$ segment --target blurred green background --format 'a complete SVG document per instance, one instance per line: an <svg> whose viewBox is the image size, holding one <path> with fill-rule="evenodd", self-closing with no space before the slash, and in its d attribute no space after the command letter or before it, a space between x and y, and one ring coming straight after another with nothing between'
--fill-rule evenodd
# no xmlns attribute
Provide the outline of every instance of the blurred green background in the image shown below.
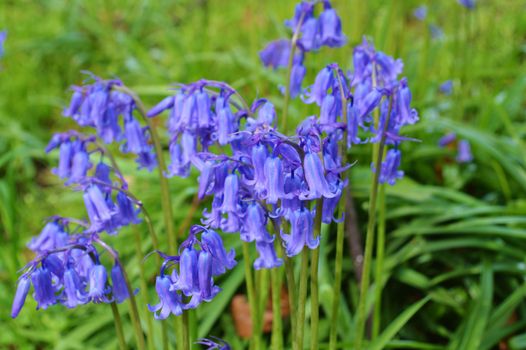
<svg viewBox="0 0 526 350"><path fill-rule="evenodd" d="M352 70L352 50L366 35L381 51L404 60L404 72L412 89L414 106L419 110L422 121L404 132L423 141L404 146L403 169L408 176L394 187L387 188L387 270L382 317L384 327L406 307L428 294L432 301L405 326L389 347L427 349L526 349L526 140L526 3L521 0L480 0L471 12L452 0L387 1L383 0L333 0L350 43L341 49L320 51L307 57L307 85L324 65L333 62ZM295 2L280 0L128 0L70 0L4 0L0 2L0 28L8 31L4 57L0 62L0 349L73 349L116 348L110 308L97 304L70 310L60 306L37 312L30 297L18 319L10 320L9 312L19 269L32 258L25 246L30 237L39 233L45 218L51 215L83 216L81 196L65 188L49 171L56 163L56 154L46 155L43 149L53 133L75 126L60 115L70 96L69 86L85 80L84 69L106 78L118 77L139 93L149 107L168 94L169 84L206 78L225 81L237 88L249 100L266 95L279 107L283 101L276 86L284 84L285 72L264 70L257 54L268 41L289 35L282 22L292 16ZM236 350L245 344L236 337L229 305L232 295L243 292L243 272L235 268L220 284L224 290L215 300L196 311L199 324L193 336L217 335L231 342ZM123 167L130 176L131 185L157 219L158 230L163 233L156 173L136 172L134 161L122 158ZM366 218L370 151L368 147L358 147L352 151L358 162L353 171L352 187L362 228ZM352 338L352 316L357 294L351 260L346 249L340 333L346 347ZM320 293L325 315L330 312L334 247L332 235L324 235L328 249L321 256ZM195 179L170 179L177 226L183 221L195 191ZM470 141L475 158L470 164L456 164L455 149L437 147L437 140L450 131ZM135 280L138 274L138 262L132 244L126 244L134 234L144 234L145 228L140 225L110 239L124 257ZM297 121L316 111L295 100L290 115ZM421 22L412 15L415 8L424 3L428 8L427 18ZM449 96L439 92L439 86L448 79L453 81L453 93ZM141 292L139 302L156 302L150 291ZM154 276L156 265L151 259L144 263L149 275ZM321 341L326 342L327 322L321 321ZM151 251L151 244L142 245L144 253ZM132 339L130 326L126 337Z"/></svg>

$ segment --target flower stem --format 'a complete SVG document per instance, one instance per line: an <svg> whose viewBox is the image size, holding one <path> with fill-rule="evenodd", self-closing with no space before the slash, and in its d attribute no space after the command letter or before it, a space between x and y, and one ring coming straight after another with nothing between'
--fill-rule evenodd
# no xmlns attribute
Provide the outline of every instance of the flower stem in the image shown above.
<svg viewBox="0 0 526 350"><path fill-rule="evenodd" d="M319 256L320 246L319 246L311 251L311 281L310 285L311 293L311 350L315 350L318 349L319 329L319 295L318 290ZM317 200L316 207L317 209L314 224L314 238L319 237L321 233L322 218L323 198Z"/></svg>
<svg viewBox="0 0 526 350"><path fill-rule="evenodd" d="M163 211L164 221L167 233L168 243L168 251L170 255L175 255L177 251L177 240L175 234L171 200L169 188L167 180L164 174L166 170L166 166L164 161L163 152L159 137L156 128L151 119L147 117L147 112L145 107L140 98L130 89L124 86L114 86L114 89L125 93L132 97L135 102L138 111L146 122L149 129L152 140L154 144L155 152L158 163L158 169L159 181L161 189L161 203ZM183 325L184 319L181 317L175 317L175 330L177 339L182 340L181 342L177 341L177 348L186 350L189 349L188 337L183 335L184 329L189 329Z"/></svg>
<svg viewBox="0 0 526 350"><path fill-rule="evenodd" d="M128 275L125 268L119 258L117 252L103 241L96 237L92 240L97 243L112 256L115 262L119 267L121 269L126 287L129 295L130 307L130 314L135 335L137 344L137 348L140 350L145 350L145 346L144 337L141 324L137 306L134 292L131 286Z"/></svg>
<svg viewBox="0 0 526 350"><path fill-rule="evenodd" d="M259 350L260 346L260 340L258 336L256 336L256 332L258 328L258 319L259 321L258 312L258 308L256 302L255 292L254 281L252 273L250 256L249 249L249 244L243 240L244 269L245 267L245 279L248 297L250 308L250 312L252 324L252 336L251 341L252 343L251 348L254 350Z"/></svg>
<svg viewBox="0 0 526 350"><path fill-rule="evenodd" d="M385 144L386 135L385 134L386 128L389 124L392 105L392 99L390 99L385 124L376 158L374 176L371 188L369 209L368 212L368 222L366 236L364 258L362 280L361 280L359 301L358 306L356 320L356 326L355 333L356 339L355 350L361 350L363 341L366 318L366 302L367 292L369 287L371 263L374 238L374 232L376 221L376 204L378 195L379 179Z"/></svg>
<svg viewBox="0 0 526 350"><path fill-rule="evenodd" d="M281 123L281 131L286 134L288 112L288 108L290 101L290 85L293 65L294 63L294 56L296 49L296 44L298 40L301 27L305 16L305 12L303 12L298 22L291 40L291 47L287 67L287 80L285 88L285 92L283 108Z"/></svg>
<svg viewBox="0 0 526 350"><path fill-rule="evenodd" d="M126 350L127 348L124 336L122 322L118 308L116 302L111 302L113 303L110 303L114 319L115 329L116 327L116 333L120 350Z"/></svg>
<svg viewBox="0 0 526 350"><path fill-rule="evenodd" d="M308 276L308 270L309 250L307 247L303 247L300 274L299 288L298 307L296 337L296 350L302 350L303 348L304 335L305 311L307 294Z"/></svg>
<svg viewBox="0 0 526 350"><path fill-rule="evenodd" d="M143 289L141 304L143 304L143 309L145 310L145 314L148 315L147 302L147 294L148 286L142 261L144 257L144 255L141 248L142 244L139 230L135 226L133 230L134 232L135 244L136 256L139 262L140 287L142 291ZM154 329L152 317L146 317L146 321L148 332L147 340L148 348L152 350L155 349L154 340ZM166 323L162 322L163 328ZM166 348L165 344L163 344L163 348Z"/></svg>
<svg viewBox="0 0 526 350"><path fill-rule="evenodd" d="M337 343L337 333L340 302L341 288L343 264L343 254L344 232L345 228L343 223L337 225L336 251L335 264L335 278L333 288L333 296L332 311L330 323L329 350L335 350ZM347 197L347 193L348 189L344 187L342 195L343 200L340 201L339 206L339 215L345 214L345 201Z"/></svg>
<svg viewBox="0 0 526 350"><path fill-rule="evenodd" d="M378 230L377 235L378 239L376 247L375 279L376 283L374 308L373 315L372 339L375 339L379 334L381 323L381 308L382 288L381 284L382 282L382 278L385 248L385 216L386 212L385 201L385 185L380 185L379 202Z"/></svg>
<svg viewBox="0 0 526 350"><path fill-rule="evenodd" d="M272 323L272 349L279 350L283 350L282 318L281 320L281 281L279 268L274 268L269 272L271 273L272 307L273 320Z"/></svg>
<svg viewBox="0 0 526 350"><path fill-rule="evenodd" d="M345 227L346 219L343 223L339 223L337 226L336 250L335 265L335 278L333 288L333 295L332 311L330 323L329 348L331 350L335 350L337 342L337 334L340 298L341 292L342 273L343 267L343 250ZM346 97L341 76L337 70L337 76L341 99L342 101L342 120L345 126L347 124L347 95ZM349 196L347 195L348 187L346 186L342 191L339 204L338 215L348 215L351 213L346 213L345 210ZM347 155L347 128L344 133L340 151L342 157L345 163L349 163ZM343 179L348 178L348 172L343 172Z"/></svg>

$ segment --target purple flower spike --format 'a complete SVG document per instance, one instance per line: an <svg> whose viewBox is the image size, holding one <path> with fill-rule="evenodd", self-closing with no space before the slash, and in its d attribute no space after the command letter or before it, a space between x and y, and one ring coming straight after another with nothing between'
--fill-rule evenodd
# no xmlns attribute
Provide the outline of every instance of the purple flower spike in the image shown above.
<svg viewBox="0 0 526 350"><path fill-rule="evenodd" d="M189 247L189 248L183 250L180 259L180 266L179 275L177 281L172 285L171 290L180 290L187 296L193 295L197 291L199 286L197 265L198 261L198 254L193 248Z"/></svg>
<svg viewBox="0 0 526 350"><path fill-rule="evenodd" d="M212 270L213 258L211 254L206 251L202 251L199 253L198 266L199 283L200 295L200 299L208 302L211 301L220 290L220 288L214 285L214 282L212 278Z"/></svg>
<svg viewBox="0 0 526 350"><path fill-rule="evenodd" d="M238 202L239 180L237 174L231 174L226 177L224 187L224 194L223 201L221 209L223 213L230 213L237 212L238 206Z"/></svg>
<svg viewBox="0 0 526 350"><path fill-rule="evenodd" d="M247 208L242 228L240 233L241 235L241 239L247 242L251 242L255 240L257 242L263 241L269 243L273 242L274 237L269 234L266 228L267 220L264 209L256 202L250 204Z"/></svg>
<svg viewBox="0 0 526 350"><path fill-rule="evenodd" d="M217 275L222 274L227 270L232 269L237 263L235 260L235 250L231 249L228 253L224 246L223 241L220 235L216 232L212 230L205 230L202 234L201 239L203 248L206 248L212 255L214 259L213 270L213 275Z"/></svg>
<svg viewBox="0 0 526 350"><path fill-rule="evenodd" d="M48 251L54 249L59 248L67 244L68 238L68 234L64 232L64 228L57 222L48 222L44 227L38 237L32 238L32 240L28 243L27 247L31 250L38 253Z"/></svg>
<svg viewBox="0 0 526 350"><path fill-rule="evenodd" d="M458 154L456 158L457 162L460 163L468 163L472 161L473 159L473 155L472 155L470 143L466 140L460 140L458 143Z"/></svg>
<svg viewBox="0 0 526 350"><path fill-rule="evenodd" d="M91 225L90 230L96 232L107 228L110 232L114 232L114 228L111 224L112 215L116 213L110 209L99 187L95 185L90 185L85 191L83 197L90 221Z"/></svg>
<svg viewBox="0 0 526 350"><path fill-rule="evenodd" d="M331 47L340 47L344 45L347 40L346 36L342 32L341 25L341 21L339 17L334 9L325 9L320 15L319 19L321 26L321 43L326 46Z"/></svg>
<svg viewBox="0 0 526 350"><path fill-rule="evenodd" d="M265 172L265 176L267 180L267 191L266 189L267 197L267 203L272 204L276 204L278 200L285 196L284 191L284 183L282 162L280 158L276 157L270 157L266 160L264 168Z"/></svg>
<svg viewBox="0 0 526 350"><path fill-rule="evenodd" d="M256 241L256 248L260 256L255 260L253 265L255 270L259 270L264 268L269 269L281 266L283 263L282 259L278 258L272 242L260 241Z"/></svg>
<svg viewBox="0 0 526 350"><path fill-rule="evenodd" d="M318 73L316 77L308 98L305 102L308 103L316 102L318 106L321 106L329 88L331 87L334 81L334 79L331 67L325 67Z"/></svg>
<svg viewBox="0 0 526 350"><path fill-rule="evenodd" d="M67 299L61 303L70 308L74 308L79 305L86 304L89 300L88 296L85 290L85 283L81 279L76 270L72 268L68 268L64 274L64 292Z"/></svg>
<svg viewBox="0 0 526 350"><path fill-rule="evenodd" d="M322 42L321 41L320 24L317 18L310 18L304 22L301 31L302 35L299 41L298 40L298 45L302 50L306 52L318 50L321 46Z"/></svg>
<svg viewBox="0 0 526 350"><path fill-rule="evenodd" d="M290 40L285 39L281 39L269 43L260 53L260 58L266 68L267 67L277 68L282 67L287 67L290 53L291 49L291 45Z"/></svg>
<svg viewBox="0 0 526 350"><path fill-rule="evenodd" d="M121 303L130 297L128 289L125 280L122 269L119 264L115 263L111 270L112 290L113 298L117 303Z"/></svg>
<svg viewBox="0 0 526 350"><path fill-rule="evenodd" d="M113 300L108 299L108 295L111 289L106 285L107 281L107 273L105 267L99 264L95 264L91 269L89 275L89 289L88 296L90 300L95 303L109 303Z"/></svg>
<svg viewBox="0 0 526 350"><path fill-rule="evenodd" d="M292 213L290 218L291 230L291 235L282 233L281 235L285 244L286 252L287 256L291 257L295 256L301 252L305 245L311 249L315 249L319 245L320 239L319 237L313 238L313 215L311 211L305 208L301 208Z"/></svg>
<svg viewBox="0 0 526 350"><path fill-rule="evenodd" d="M13 301L11 313L11 318L16 318L20 312L25 302L31 283L27 276L22 276L19 280L15 296Z"/></svg>
<svg viewBox="0 0 526 350"><path fill-rule="evenodd" d="M294 64L292 68L291 74L290 87L289 85L291 99L299 95L302 91L302 83L306 73L306 68L301 64Z"/></svg>
<svg viewBox="0 0 526 350"><path fill-rule="evenodd" d="M338 195L340 191L338 190L332 191L325 177L322 163L318 155L309 151L305 156L304 164L305 170L305 178L309 187L309 191L301 196L300 195L300 199L311 199L323 197L328 198L332 198Z"/></svg>
<svg viewBox="0 0 526 350"><path fill-rule="evenodd" d="M379 178L379 183L387 183L393 186L396 182L396 180L401 178L404 176L404 172L398 169L400 165L401 161L401 152L397 149L390 149L387 153L385 159L382 163Z"/></svg>
<svg viewBox="0 0 526 350"><path fill-rule="evenodd" d="M38 268L31 274L31 281L34 287L34 298L38 305L36 309L46 309L50 306L56 304L57 300L55 295L55 291L52 284L52 280L50 272L44 267Z"/></svg>
<svg viewBox="0 0 526 350"><path fill-rule="evenodd" d="M160 301L156 306L148 305L149 310L154 313L155 319L160 320L166 319L171 313L178 316L183 313L182 305L181 296L175 292L170 291L171 282L169 278L165 276L158 276L156 279L156 291Z"/></svg>

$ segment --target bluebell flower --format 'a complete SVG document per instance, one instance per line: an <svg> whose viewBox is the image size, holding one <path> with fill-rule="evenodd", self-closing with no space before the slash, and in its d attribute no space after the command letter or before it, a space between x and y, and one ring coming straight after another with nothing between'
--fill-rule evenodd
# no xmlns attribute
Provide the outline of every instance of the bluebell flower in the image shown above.
<svg viewBox="0 0 526 350"><path fill-rule="evenodd" d="M460 140L458 143L458 153L456 159L458 163L468 163L472 161L473 160L473 156L471 151L471 147L469 141L465 140Z"/></svg>
<svg viewBox="0 0 526 350"><path fill-rule="evenodd" d="M55 287L61 284L56 281L62 281L65 269L63 260L56 254L52 254L46 256L42 261L42 266L48 270L55 278L53 278L54 283Z"/></svg>
<svg viewBox="0 0 526 350"><path fill-rule="evenodd" d="M253 263L254 269L259 270L264 268L267 269L278 267L283 264L283 259L278 258L274 247L274 243L268 242L264 241L256 241L256 248L258 252L259 256Z"/></svg>
<svg viewBox="0 0 526 350"><path fill-rule="evenodd" d="M264 67L270 67L274 68L287 67L290 55L291 49L291 44L290 40L284 39L280 39L275 41L270 42L260 53L260 58L263 63ZM295 55L302 55L299 53Z"/></svg>
<svg viewBox="0 0 526 350"><path fill-rule="evenodd" d="M209 302L219 293L220 289L219 287L215 285L212 276L212 272L213 256L208 252L203 250L199 252L197 268L198 269L199 291L193 294L192 298L189 303L184 306L185 309L189 309L197 307L202 301Z"/></svg>
<svg viewBox="0 0 526 350"><path fill-rule="evenodd" d="M290 84L289 89L291 98L293 98L299 95L302 91L302 83L306 73L306 68L302 65L304 64L294 64L292 67L291 73Z"/></svg>
<svg viewBox="0 0 526 350"><path fill-rule="evenodd" d="M154 117L158 115L166 110L171 109L174 105L174 100L175 100L173 96L168 96L162 100L156 105L150 109L147 113L147 117L150 118Z"/></svg>
<svg viewBox="0 0 526 350"><path fill-rule="evenodd" d="M202 233L201 240L202 247L211 253L214 261L213 268L213 274L216 275L223 274L227 270L232 269L237 263L235 260L235 250L231 249L228 253L223 245L223 241L220 235L216 232L212 230L206 230Z"/></svg>
<svg viewBox="0 0 526 350"><path fill-rule="evenodd" d="M318 106L321 106L326 95L327 95L329 88L333 86L334 82L334 78L332 70L328 65L320 71L317 75L314 83L311 88L311 90L308 94L308 98L304 102L309 103L316 102Z"/></svg>
<svg viewBox="0 0 526 350"><path fill-rule="evenodd" d="M83 196L86 208L91 225L89 229L93 232L98 232L106 229L108 233L112 233L116 230L114 224L112 221L113 215L117 213L116 208L110 208L106 199L98 186L94 185L89 185L85 190Z"/></svg>
<svg viewBox="0 0 526 350"><path fill-rule="evenodd" d="M476 4L476 0L457 0L459 4L460 4L466 8L470 10L474 9Z"/></svg>
<svg viewBox="0 0 526 350"><path fill-rule="evenodd" d="M171 280L166 276L163 275L156 278L156 292L159 298L159 303L153 306L148 304L149 311L154 312L155 319L165 319L171 314L179 316L183 313L181 296L174 291L170 291L171 284Z"/></svg>
<svg viewBox="0 0 526 350"><path fill-rule="evenodd" d="M31 250L38 253L47 251L62 247L67 244L69 236L64 230L64 227L60 223L56 221L52 221L47 223L42 230L40 234L36 237L31 239L27 246Z"/></svg>
<svg viewBox="0 0 526 350"><path fill-rule="evenodd" d="M327 8L320 14L319 18L321 34L321 44L330 47L340 47L344 45L347 41L346 36L342 32L341 25L341 21L335 10L331 8Z"/></svg>
<svg viewBox="0 0 526 350"><path fill-rule="evenodd" d="M285 197L284 188L284 183L282 162L280 158L271 156L266 160L264 168L265 172L265 177L267 181L266 194L266 199L267 203L272 204L276 204L280 198Z"/></svg>
<svg viewBox="0 0 526 350"><path fill-rule="evenodd" d="M129 293L124 276L121 266L117 263L115 263L111 270L112 290L112 294L113 298L117 303L121 303L130 297Z"/></svg>
<svg viewBox="0 0 526 350"><path fill-rule="evenodd" d="M414 108L411 108L411 102L412 96L409 88L407 84L407 80L408 79L404 78L399 81L401 82L397 91L396 102L396 123L400 126L416 123L419 119L418 114Z"/></svg>
<svg viewBox="0 0 526 350"><path fill-rule="evenodd" d="M13 302L11 312L11 317L16 318L20 312L24 304L31 285L30 279L24 275L20 277L18 283L17 288Z"/></svg>
<svg viewBox="0 0 526 350"><path fill-rule="evenodd" d="M38 305L36 309L46 309L51 306L57 303L57 299L54 288L52 284L52 277L50 272L44 267L41 267L34 270L31 275L31 281L34 288L34 292L33 296Z"/></svg>
<svg viewBox="0 0 526 350"><path fill-rule="evenodd" d="M241 239L247 242L253 242L251 241L262 242L272 243L275 238L269 234L266 228L267 218L264 210L259 203L253 202L247 206L245 215L243 219L243 225L241 229Z"/></svg>
<svg viewBox="0 0 526 350"><path fill-rule="evenodd" d="M116 196L117 207L118 213L117 213L119 225L126 226L130 224L137 224L141 222L141 218L138 218L138 214L140 213L140 209L136 208L134 203L123 191L119 191Z"/></svg>
<svg viewBox="0 0 526 350"><path fill-rule="evenodd" d="M290 234L280 233L284 242L287 256L292 257L300 253L305 246L311 249L315 249L319 245L320 239L319 237L314 237L313 228L313 213L308 209L303 207L293 212L289 220L290 222Z"/></svg>
<svg viewBox="0 0 526 350"><path fill-rule="evenodd" d="M64 272L64 293L66 297L62 304L69 308L74 308L79 305L86 304L89 300L88 294L85 289L85 281L82 280L77 271L74 268L70 267Z"/></svg>
<svg viewBox="0 0 526 350"><path fill-rule="evenodd" d="M322 197L327 198L332 198L338 195L338 189L330 188L329 184L325 178L323 165L318 155L308 151L305 156L304 165L304 175L309 188L308 192L304 193L299 199L314 199Z"/></svg>
<svg viewBox="0 0 526 350"><path fill-rule="evenodd" d="M319 20L313 17L304 21L304 22L301 28L301 37L298 41L298 46L305 52L318 50L322 46L321 30Z"/></svg>
<svg viewBox="0 0 526 350"><path fill-rule="evenodd" d="M183 292L186 296L192 295L199 290L198 269L198 252L190 247L183 250L181 254L179 265L179 273L177 279L172 286L170 290L179 290Z"/></svg>
<svg viewBox="0 0 526 350"><path fill-rule="evenodd" d="M396 181L404 176L404 172L399 169L401 161L401 153L399 149L395 149L388 150L384 161L382 162L379 177L379 183L387 183L391 185L395 185ZM374 166L372 163L373 172L375 172Z"/></svg>
<svg viewBox="0 0 526 350"><path fill-rule="evenodd" d="M99 264L95 264L90 271L89 276L89 289L88 294L89 300L95 303L109 303L113 301L107 296L111 292L111 288L107 284L107 272L104 266Z"/></svg>
<svg viewBox="0 0 526 350"><path fill-rule="evenodd" d="M212 103L210 98L208 94L204 91L200 91L196 93L197 117L197 124L199 128L203 129L212 128L214 120L213 120L215 116L211 110Z"/></svg>
<svg viewBox="0 0 526 350"><path fill-rule="evenodd" d="M415 8L413 12L413 16L417 19L421 21L424 21L427 16L427 6L425 5L421 5L416 8Z"/></svg>

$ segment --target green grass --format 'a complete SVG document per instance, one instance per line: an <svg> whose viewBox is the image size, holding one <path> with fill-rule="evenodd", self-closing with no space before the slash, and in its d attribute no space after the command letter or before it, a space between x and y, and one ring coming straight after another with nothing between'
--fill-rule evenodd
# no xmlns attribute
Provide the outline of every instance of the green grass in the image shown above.
<svg viewBox="0 0 526 350"><path fill-rule="evenodd" d="M494 349L508 338L511 349L525 349L526 308L524 282L526 271L526 41L526 12L522 0L479 0L476 10L469 13L454 0L392 1L334 0L350 42L344 49L324 50L307 58L308 83L323 65L333 62L352 69L352 48L366 36L385 52L403 60L421 122L404 133L422 141L403 145L403 168L408 176L394 187L387 187L387 240L384 281L375 281L371 288L383 287L382 333L370 348L465 349ZM169 84L205 78L228 81L249 100L268 95L278 107L283 102L276 86L284 83L284 72L263 69L257 53L269 41L287 34L281 22L293 14L294 2L278 0L256 1L213 0L71 1L52 0L41 2L8 0L0 2L0 27L9 30L5 57L0 60L0 322L0 348L98 349L118 346L108 306L90 305L73 310L57 307L37 312L30 297L19 318L11 321L9 313L18 271L32 257L24 247L30 237L38 233L45 217L52 215L77 216L83 212L81 196L66 189L49 171L56 164L56 154L46 155L43 150L52 133L74 126L60 114L69 97L68 87L84 80L83 69L104 77L117 76L139 93L150 106L168 93ZM198 310L199 335L215 334L241 347L244 342L237 340L228 306L231 296L242 291L243 271L236 269L219 281L224 291L214 301ZM324 234L326 249L321 252L320 298L323 313L320 322L320 349L328 340L328 316L330 309L335 234L332 229ZM131 174L131 188L138 193L154 217L159 232L163 232L156 173L136 172L132 160L121 158L125 172ZM351 151L357 162L352 171L352 193L357 202L360 230L365 231L370 176L368 147L357 147ZM346 248L339 332L344 348L351 342L357 289L349 254ZM437 147L437 140L451 130L472 143L474 162L463 166L454 162L454 151ZM188 179L170 179L177 223L182 222L195 190L195 176ZM119 248L134 280L138 278L138 263L133 246L127 243L133 232L128 229L109 241ZM316 111L295 100L290 115L296 121ZM428 3L429 15L424 23L413 19L412 10L422 2ZM437 87L448 78L454 81L453 96L440 95ZM433 40L427 27L430 23L441 27L445 36ZM126 305L123 309L126 339L133 340ZM148 276L155 275L154 258L144 262ZM156 344L160 346L160 328L156 323ZM154 303L153 290L148 291L146 299ZM142 247L145 254L152 250L149 242ZM233 237L226 244L237 246ZM145 237L145 226L138 226Z"/></svg>

